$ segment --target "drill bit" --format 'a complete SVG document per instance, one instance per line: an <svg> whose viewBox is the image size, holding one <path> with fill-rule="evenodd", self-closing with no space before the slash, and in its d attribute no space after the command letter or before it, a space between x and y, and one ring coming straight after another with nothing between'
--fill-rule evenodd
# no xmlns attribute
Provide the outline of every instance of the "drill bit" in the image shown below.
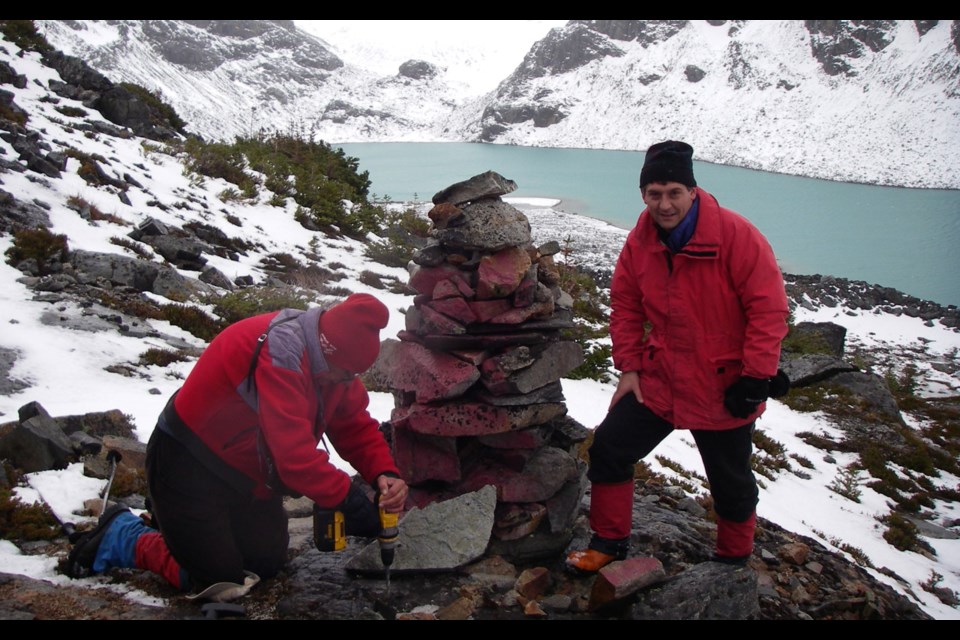
<svg viewBox="0 0 960 640"><path fill-rule="evenodd" d="M389 513L380 507L379 512L381 529L378 536L381 560L385 570L386 595L389 599L390 593L390 569L394 559L398 536L398 522L399 516L395 513Z"/></svg>

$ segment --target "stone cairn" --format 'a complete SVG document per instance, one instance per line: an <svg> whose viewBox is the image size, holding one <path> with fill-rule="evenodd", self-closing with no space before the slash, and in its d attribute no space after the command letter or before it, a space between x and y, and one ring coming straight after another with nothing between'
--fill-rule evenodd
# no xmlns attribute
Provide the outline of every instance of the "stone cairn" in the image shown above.
<svg viewBox="0 0 960 640"><path fill-rule="evenodd" d="M560 289L560 274L552 256L561 249L557 241L534 247L529 222L524 214L500 198L518 188L516 183L490 171L442 190L433 197L431 240L412 258L409 285L416 293L412 307L406 311L405 329L383 343L377 369L396 399L389 426L396 462L411 487L411 502L418 508L494 485L497 497L490 551L518 559L559 551L570 541L572 526L585 491L584 464L577 459L576 447L586 436L586 430L568 417L559 379L584 362L582 348L575 342L562 338L562 329L573 327L572 298Z"/></svg>

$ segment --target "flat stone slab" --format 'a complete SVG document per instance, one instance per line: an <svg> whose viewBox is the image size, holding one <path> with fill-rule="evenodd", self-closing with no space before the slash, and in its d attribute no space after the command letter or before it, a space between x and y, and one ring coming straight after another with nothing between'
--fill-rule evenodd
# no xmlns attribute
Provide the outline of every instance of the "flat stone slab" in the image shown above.
<svg viewBox="0 0 960 640"><path fill-rule="evenodd" d="M488 546L494 522L494 513L497 500L496 489L489 485L474 492L465 494L452 499L431 504L422 509L414 508L399 521L399 537L391 572L402 573L452 571L481 557ZM374 541L362 550L345 565L347 570L362 573L384 573L378 542Z"/></svg>

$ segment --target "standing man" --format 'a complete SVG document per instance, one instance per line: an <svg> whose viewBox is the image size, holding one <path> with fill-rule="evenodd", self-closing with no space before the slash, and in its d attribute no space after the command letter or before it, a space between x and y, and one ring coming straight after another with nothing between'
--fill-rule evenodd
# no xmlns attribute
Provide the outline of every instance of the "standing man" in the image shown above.
<svg viewBox="0 0 960 640"><path fill-rule="evenodd" d="M341 456L378 490L379 506L390 512L401 512L408 492L377 423L367 412L368 394L357 376L374 364L380 345L379 331L388 324L388 308L369 294L354 294L330 309L285 310L244 319L226 328L206 348L183 385L166 406L148 443L146 466L152 509L160 530L151 529L124 507L109 508L93 531L77 543L68 561L67 572L72 575L102 572L112 567L137 567L157 572L178 588L197 591L216 585L217 599L231 599L248 591L260 578L275 575L286 562L289 540L283 495L304 495L323 508L336 508L344 513L348 535L377 535L378 509L344 471L337 469L318 445L325 434Z"/></svg>
<svg viewBox="0 0 960 640"><path fill-rule="evenodd" d="M676 429L690 429L702 458L713 497L717 523L716 560L744 565L752 552L758 488L750 463L754 425L769 397L784 394L789 383L777 370L781 343L787 332L788 309L783 278L769 243L747 219L720 206L716 198L695 185L690 144L668 140L649 147L640 176L641 197L646 205L621 252L612 278L610 327L614 364L622 373L605 419L596 430L589 452L591 491L590 523L593 534L587 550L572 552L565 562L576 570L591 572L627 555L634 493L634 465Z"/></svg>

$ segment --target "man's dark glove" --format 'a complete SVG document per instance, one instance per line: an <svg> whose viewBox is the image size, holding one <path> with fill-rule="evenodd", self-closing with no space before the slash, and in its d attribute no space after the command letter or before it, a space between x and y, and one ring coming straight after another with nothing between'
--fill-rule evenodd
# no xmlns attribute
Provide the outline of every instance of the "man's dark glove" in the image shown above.
<svg viewBox="0 0 960 640"><path fill-rule="evenodd" d="M769 380L769 397L774 398L779 398L785 396L790 390L791 383L786 373L781 368L774 377Z"/></svg>
<svg viewBox="0 0 960 640"><path fill-rule="evenodd" d="M337 508L344 516L345 533L349 536L370 537L376 537L380 530L379 512L373 502L368 498L360 487L352 483L350 489L344 501Z"/></svg>
<svg viewBox="0 0 960 640"><path fill-rule="evenodd" d="M747 376L742 376L725 391L724 405L731 414L738 418L745 419L755 412L759 405L768 399L770 392L770 383L768 379L760 379Z"/></svg>

